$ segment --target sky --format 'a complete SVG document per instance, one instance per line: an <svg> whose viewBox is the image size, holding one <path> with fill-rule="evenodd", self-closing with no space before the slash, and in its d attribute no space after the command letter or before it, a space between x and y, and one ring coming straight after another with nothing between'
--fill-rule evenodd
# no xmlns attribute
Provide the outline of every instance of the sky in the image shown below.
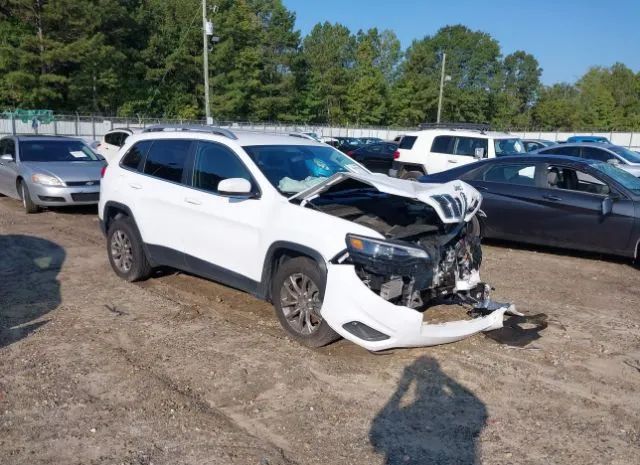
<svg viewBox="0 0 640 465"><path fill-rule="evenodd" d="M592 66L608 66L621 61L636 72L640 72L640 0L484 0L398 0L392 1L370 0L324 0L320 2L308 0L282 0L288 8L296 13L296 26L305 36L317 22L331 21L343 24L353 31L374 27L393 30L401 41L404 50L414 40L435 34L438 29L446 25L459 24L488 33L500 43L503 56L520 49L535 56L543 69L542 82L547 85L559 82L575 82Z"/></svg>

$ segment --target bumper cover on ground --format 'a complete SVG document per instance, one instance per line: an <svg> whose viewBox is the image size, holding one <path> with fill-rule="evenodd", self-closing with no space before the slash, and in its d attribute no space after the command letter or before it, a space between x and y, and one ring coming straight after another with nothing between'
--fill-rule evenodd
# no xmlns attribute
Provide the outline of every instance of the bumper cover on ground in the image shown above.
<svg viewBox="0 0 640 465"><path fill-rule="evenodd" d="M371 351L378 351L392 348L430 346L458 341L477 333L501 328L503 324L504 314L511 309L507 306L498 309L486 316L473 319L435 324L429 324L423 321L423 314L415 310L386 301L370 290L358 277L353 266L329 264L327 272L327 282L322 309L322 316L333 329L345 338ZM355 322L361 323L389 337L382 340L366 340L356 336L343 326Z"/></svg>

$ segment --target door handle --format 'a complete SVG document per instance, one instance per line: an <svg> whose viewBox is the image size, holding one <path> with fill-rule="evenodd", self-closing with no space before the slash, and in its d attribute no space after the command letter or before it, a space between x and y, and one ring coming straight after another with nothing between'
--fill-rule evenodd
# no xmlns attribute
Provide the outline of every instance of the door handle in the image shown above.
<svg viewBox="0 0 640 465"><path fill-rule="evenodd" d="M459 163L458 162L453 160L448 160L448 163L455 164Z"/></svg>
<svg viewBox="0 0 640 465"><path fill-rule="evenodd" d="M203 204L199 200L191 198L184 198L185 202L194 205L199 205Z"/></svg>
<svg viewBox="0 0 640 465"><path fill-rule="evenodd" d="M548 200L555 201L561 201L562 199L563 198L552 195L543 195L543 199L544 198Z"/></svg>
<svg viewBox="0 0 640 465"><path fill-rule="evenodd" d="M131 183L128 185L132 188L137 190L142 189L142 186L138 184Z"/></svg>

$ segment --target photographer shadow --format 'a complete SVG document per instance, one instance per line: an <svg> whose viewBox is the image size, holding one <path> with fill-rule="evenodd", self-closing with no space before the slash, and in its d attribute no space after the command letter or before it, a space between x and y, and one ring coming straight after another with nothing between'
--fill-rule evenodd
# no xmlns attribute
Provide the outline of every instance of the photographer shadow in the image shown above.
<svg viewBox="0 0 640 465"><path fill-rule="evenodd" d="M471 465L480 463L478 444L478 439L487 419L486 407L473 393L442 372L437 361L429 357L423 356L406 368L395 392L387 403L373 420L369 435L371 443L376 451L385 454L385 465L404 465L408 464L433 465Z"/></svg>
<svg viewBox="0 0 640 465"><path fill-rule="evenodd" d="M45 239L22 235L0 235L0 349L8 346L28 336L34 331L48 322L39 318L61 305L60 285L57 276L66 256L64 249L58 245Z"/></svg>

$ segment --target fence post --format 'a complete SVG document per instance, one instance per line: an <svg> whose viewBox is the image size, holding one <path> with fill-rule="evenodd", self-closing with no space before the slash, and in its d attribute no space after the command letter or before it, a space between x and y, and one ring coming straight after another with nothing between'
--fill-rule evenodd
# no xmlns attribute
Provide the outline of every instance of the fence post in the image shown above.
<svg viewBox="0 0 640 465"><path fill-rule="evenodd" d="M11 112L11 119L12 135L16 136L16 131L15 116L13 112Z"/></svg>
<svg viewBox="0 0 640 465"><path fill-rule="evenodd" d="M76 111L76 118L74 126L75 128L75 135L78 136L79 134L79 115Z"/></svg>
<svg viewBox="0 0 640 465"><path fill-rule="evenodd" d="M92 139L95 140L96 138L96 133L95 120L95 116L93 115L91 116L92 128Z"/></svg>
<svg viewBox="0 0 640 465"><path fill-rule="evenodd" d="M53 125L54 135L58 135L57 126L57 122L54 118L53 123Z"/></svg>

